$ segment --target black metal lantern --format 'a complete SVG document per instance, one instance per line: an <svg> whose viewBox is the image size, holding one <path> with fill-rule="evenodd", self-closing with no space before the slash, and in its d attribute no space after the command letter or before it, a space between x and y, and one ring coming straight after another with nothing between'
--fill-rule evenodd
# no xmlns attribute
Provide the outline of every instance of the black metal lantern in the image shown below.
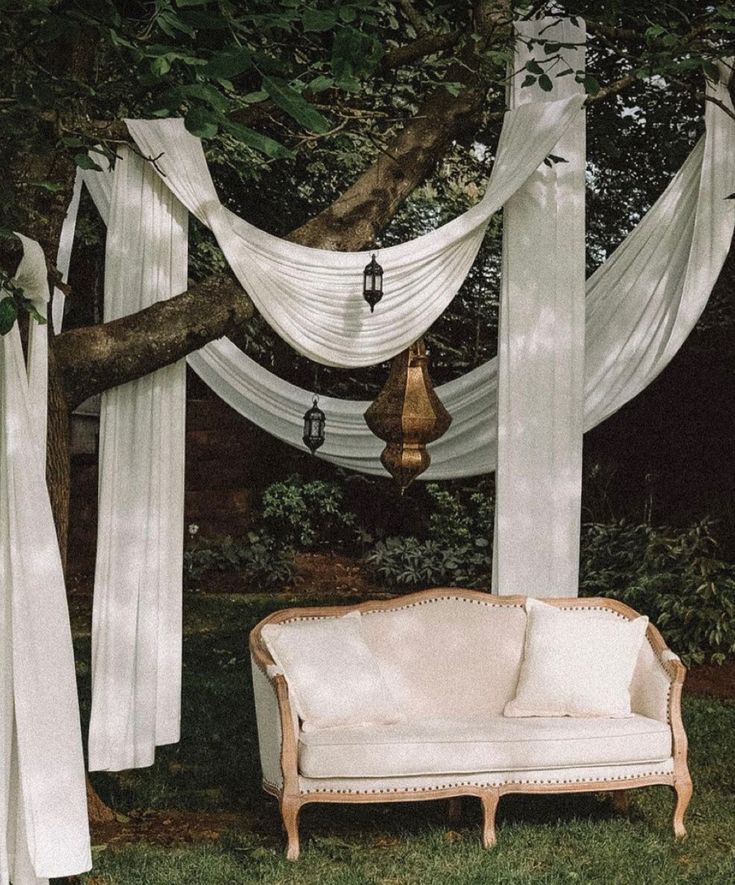
<svg viewBox="0 0 735 885"><path fill-rule="evenodd" d="M380 301L383 295L383 269L377 262L373 253L370 263L364 268L364 277L363 296L369 305L372 313L376 304Z"/></svg>
<svg viewBox="0 0 735 885"><path fill-rule="evenodd" d="M318 398L314 397L312 407L306 412L304 416L303 441L313 455L319 447L321 447L325 439L325 427L326 417L324 412L318 408Z"/></svg>

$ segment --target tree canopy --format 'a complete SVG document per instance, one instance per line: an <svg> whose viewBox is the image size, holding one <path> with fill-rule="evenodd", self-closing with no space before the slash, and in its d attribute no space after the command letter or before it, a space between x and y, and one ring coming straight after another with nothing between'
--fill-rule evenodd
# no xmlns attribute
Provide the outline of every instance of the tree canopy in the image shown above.
<svg viewBox="0 0 735 885"><path fill-rule="evenodd" d="M218 188L229 207L271 232L324 248L355 249L407 239L448 219L476 201L492 164L509 75L549 90L555 77L575 77L588 94L589 128L588 266L593 269L636 222L679 166L700 133L705 80L720 77L716 62L733 53L735 8L732 2L633 0L516 3L509 0L339 0L163 0L131 2L108 0L0 0L0 146L6 169L0 184L0 269L7 290L14 265L8 231L19 230L38 239L52 258L77 167L93 168L128 142L125 116L182 116L191 132L202 137ZM73 279L68 330L51 342L58 408L72 408L88 395L145 374L227 333L277 369L311 377L312 368L283 357L284 349L255 318L246 296L228 273L209 234L193 226L189 292L111 325L99 323L94 303L99 294L89 275ZM500 226L496 222L458 299L430 333L439 380L477 364L493 351ZM507 70L513 51L512 18L539 15L583 17L588 33L588 72L571 70L553 22L532 48L533 57L520 72ZM336 392L357 394L375 381L375 375L334 373L327 380ZM18 289L9 289L6 325L26 307ZM89 223L85 233L90 244L100 237Z"/></svg>

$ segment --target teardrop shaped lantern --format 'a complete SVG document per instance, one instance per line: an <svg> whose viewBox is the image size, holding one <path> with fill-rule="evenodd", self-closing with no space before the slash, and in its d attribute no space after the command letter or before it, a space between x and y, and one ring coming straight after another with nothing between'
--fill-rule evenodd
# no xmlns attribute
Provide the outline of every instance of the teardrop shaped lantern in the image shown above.
<svg viewBox="0 0 735 885"><path fill-rule="evenodd" d="M380 301L383 295L383 268L377 263L375 254L373 254L369 263L364 269L363 292L363 296L369 305L372 313L376 304Z"/></svg>
<svg viewBox="0 0 735 885"><path fill-rule="evenodd" d="M393 359L388 379L380 393L363 415L370 430L387 444L381 455L381 463L393 477L403 493L413 480L428 468L431 460L426 445L443 436L453 420L434 390L428 371L428 356L423 338L419 340Z"/></svg>
<svg viewBox="0 0 735 885"><path fill-rule="evenodd" d="M324 412L318 408L318 397L314 396L312 407L305 413L303 421L303 441L310 450L313 455L324 442L325 438L325 429L326 417Z"/></svg>

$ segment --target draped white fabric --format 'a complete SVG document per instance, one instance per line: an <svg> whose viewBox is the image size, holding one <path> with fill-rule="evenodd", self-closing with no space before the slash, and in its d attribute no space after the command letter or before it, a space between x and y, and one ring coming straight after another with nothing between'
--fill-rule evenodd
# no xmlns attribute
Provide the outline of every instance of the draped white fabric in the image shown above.
<svg viewBox="0 0 735 885"><path fill-rule="evenodd" d="M498 347L497 451L495 525L493 552L493 592L501 595L576 596L578 591L584 398L585 278L585 207L586 129L584 115L580 114L552 150L559 162L542 164L505 204ZM511 70L522 70L535 56L534 38L545 37L576 46L562 48L562 67L582 72L585 67L585 31L583 23L546 18L515 23L518 40ZM522 88L519 76L510 80L510 107L557 98L584 91L572 76L553 78L551 91L545 92L536 84Z"/></svg>
<svg viewBox="0 0 735 885"><path fill-rule="evenodd" d="M92 705L89 736L89 770L117 770L152 765L156 746L178 742L180 729L181 605L183 550L185 403L185 365L184 360L103 394L101 416L98 539L92 633ZM111 178L105 278L105 321L113 320L184 291L187 284L187 213L146 162L124 147Z"/></svg>
<svg viewBox="0 0 735 885"><path fill-rule="evenodd" d="M735 151L735 122L709 101L705 106L706 132L657 202L586 284L584 430L595 427L643 390L663 370L697 322L726 257L735 227L735 201L724 199L735 190L735 166L728 161ZM188 356L189 365L232 408L282 441L302 450L302 414L311 402L311 392L279 378L256 363L227 339L221 339ZM421 479L436 480L474 476L494 471L497 454L497 358L436 389L454 419L445 436L430 445L432 464ZM376 475L386 475L379 458L384 444L369 432L362 416L370 402L321 396L320 403L327 415L327 437L317 456L348 469ZM85 180L102 217L106 218L111 180L109 173L85 173ZM708 93L732 109L728 89L722 84L708 86Z"/></svg>
<svg viewBox="0 0 735 885"><path fill-rule="evenodd" d="M584 430L597 426L643 390L664 369L699 319L729 250L735 224L735 201L724 199L735 190L735 165L729 161L735 152L735 122L709 101L705 107L706 133L657 202L608 259L586 283ZM219 340L189 356L189 364L212 389L239 413L295 448L302 448L302 413L310 402L310 392L273 376L227 340ZM492 360L436 390L454 419L445 436L429 446L432 464L421 479L434 480L473 476L494 471L496 462L497 392L497 359ZM370 402L321 397L320 404L327 415L327 437L317 456L343 467L367 473L385 475L379 457L383 444L367 431L362 415ZM709 94L733 108L725 85L708 86Z"/></svg>
<svg viewBox="0 0 735 885"><path fill-rule="evenodd" d="M395 355L421 336L451 302L474 261L490 218L540 164L571 123L580 116L581 97L575 96L558 101L528 104L506 114L495 164L483 199L471 209L440 228L408 242L380 250L378 258L384 269L384 297L373 315L362 297L362 274L371 252L336 252L294 244L256 228L222 206L213 186L200 140L187 132L182 119L126 120L129 131L144 154L155 158L166 184L191 213L212 229L230 266L267 322L296 350L315 361L329 365L347 367L375 365Z"/></svg>
<svg viewBox="0 0 735 885"><path fill-rule="evenodd" d="M45 477L46 327L30 321L30 351L25 365L18 326L0 338L0 631L0 885L38 885L50 878L82 873L91 867L85 784L74 658L61 562ZM37 242L20 237L25 253L15 277L43 316L48 298L45 258Z"/></svg>

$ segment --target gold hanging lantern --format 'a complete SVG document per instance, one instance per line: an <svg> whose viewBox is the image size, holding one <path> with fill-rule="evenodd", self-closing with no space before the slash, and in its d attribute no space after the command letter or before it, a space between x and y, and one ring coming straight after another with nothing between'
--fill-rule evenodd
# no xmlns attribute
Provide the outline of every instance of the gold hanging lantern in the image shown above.
<svg viewBox="0 0 735 885"><path fill-rule="evenodd" d="M428 356L424 340L420 339L394 358L387 381L376 399L363 415L370 430L387 444L381 455L381 462L398 484L402 494L413 480L428 468L431 458L425 446L441 437L450 426L452 418L434 391L428 371Z"/></svg>

